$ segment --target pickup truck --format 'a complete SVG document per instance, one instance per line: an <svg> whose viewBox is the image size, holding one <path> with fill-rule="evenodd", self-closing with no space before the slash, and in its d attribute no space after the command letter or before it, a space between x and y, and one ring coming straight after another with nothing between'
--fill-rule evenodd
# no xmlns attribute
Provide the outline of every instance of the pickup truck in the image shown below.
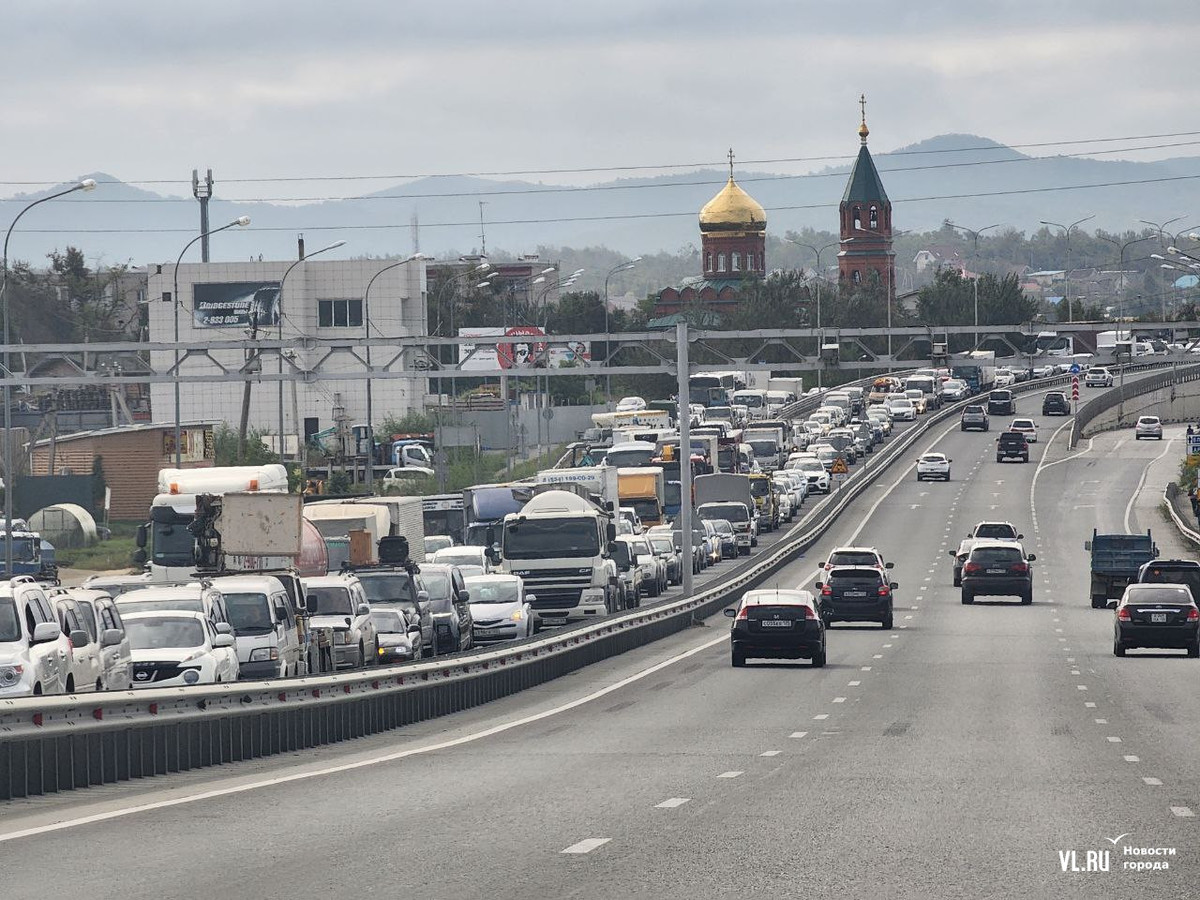
<svg viewBox="0 0 1200 900"><path fill-rule="evenodd" d="M1092 540L1084 542L1084 549L1091 553L1091 606L1097 609L1106 608L1110 599L1117 599L1122 595L1126 586L1137 581L1140 568L1157 557L1157 548L1154 544L1149 530L1144 534L1099 534L1094 528Z"/></svg>

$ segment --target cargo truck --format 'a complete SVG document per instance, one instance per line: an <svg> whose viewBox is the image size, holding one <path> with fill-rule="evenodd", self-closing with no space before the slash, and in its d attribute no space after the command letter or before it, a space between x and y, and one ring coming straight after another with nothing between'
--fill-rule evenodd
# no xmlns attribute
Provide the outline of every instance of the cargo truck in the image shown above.
<svg viewBox="0 0 1200 900"><path fill-rule="evenodd" d="M429 535L447 535L456 543L462 543L464 539L464 501L461 493L422 497L422 504L424 534Z"/></svg>
<svg viewBox="0 0 1200 900"><path fill-rule="evenodd" d="M644 528L664 523L665 485L665 477L663 469L657 466L621 467L617 469L619 506L633 507Z"/></svg>
<svg viewBox="0 0 1200 900"><path fill-rule="evenodd" d="M537 485L576 485L581 487L604 507L610 503L613 510L617 507L620 494L619 487L618 468L608 465L598 466L550 469L538 472L535 478Z"/></svg>
<svg viewBox="0 0 1200 900"><path fill-rule="evenodd" d="M965 357L956 357L952 362L951 370L953 377L965 382L973 395L989 391L995 386L996 368L994 351L972 351Z"/></svg>
<svg viewBox="0 0 1200 900"><path fill-rule="evenodd" d="M708 512L710 518L725 518L732 522L740 553L748 553L750 548L758 544L758 519L755 502L751 492L750 477L746 475L721 473L697 476L693 483L695 501L701 518ZM745 515L731 508L735 504L745 509Z"/></svg>
<svg viewBox="0 0 1200 900"><path fill-rule="evenodd" d="M497 535L506 515L520 510L524 501L514 495L513 488L528 487L518 482L469 486L463 490L463 509L465 528L464 543L469 546L489 546L486 536L489 529L493 529Z"/></svg>
<svg viewBox="0 0 1200 900"><path fill-rule="evenodd" d="M1090 592L1092 608L1105 608L1110 600L1120 598L1126 586L1137 581L1140 568L1157 557L1157 548L1153 542L1150 530L1143 534L1127 534L1121 533L1101 534L1094 528L1092 540L1084 542L1084 549L1091 553L1091 566Z"/></svg>

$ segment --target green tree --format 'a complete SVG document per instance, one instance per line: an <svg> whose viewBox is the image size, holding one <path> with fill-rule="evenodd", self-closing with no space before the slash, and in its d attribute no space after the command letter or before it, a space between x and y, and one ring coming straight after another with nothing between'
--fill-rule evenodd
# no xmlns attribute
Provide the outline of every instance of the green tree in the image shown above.
<svg viewBox="0 0 1200 900"><path fill-rule="evenodd" d="M270 450L262 440L264 433L260 430L252 430L248 432L245 453L239 460L238 449L239 437L237 429L231 427L226 423L219 423L214 430L215 462L216 466L257 465L276 463L280 461L278 454Z"/></svg>

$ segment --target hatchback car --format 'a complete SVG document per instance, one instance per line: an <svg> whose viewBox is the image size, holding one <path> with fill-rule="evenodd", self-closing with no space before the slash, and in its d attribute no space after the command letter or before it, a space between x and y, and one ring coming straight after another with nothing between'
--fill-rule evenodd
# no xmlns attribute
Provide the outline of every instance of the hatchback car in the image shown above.
<svg viewBox="0 0 1200 900"><path fill-rule="evenodd" d="M1166 584L1131 584L1126 589L1117 607L1114 623L1114 656L1124 657L1129 648L1148 648L1185 649L1190 658L1200 657L1200 612L1188 587L1184 585Z"/></svg>
<svg viewBox="0 0 1200 900"><path fill-rule="evenodd" d="M997 439L996 462L1002 462L1007 459L1017 458L1024 463L1029 462L1029 449L1027 437L1023 432L1015 431L1003 432Z"/></svg>
<svg viewBox="0 0 1200 900"><path fill-rule="evenodd" d="M952 460L942 453L933 452L922 454L918 459L916 465L916 476L918 481L939 479L949 482L951 474L950 465Z"/></svg>
<svg viewBox="0 0 1200 900"><path fill-rule="evenodd" d="M743 667L748 658L810 659L814 667L825 667L827 657L825 624L820 617L813 594L803 590L756 590L745 593L735 607L726 608L723 613L733 620L730 631L731 661L733 667Z"/></svg>
<svg viewBox="0 0 1200 900"><path fill-rule="evenodd" d="M1055 415L1071 415L1071 406L1069 400L1063 392L1048 392L1043 399L1042 408L1042 415L1046 416Z"/></svg>
<svg viewBox="0 0 1200 900"><path fill-rule="evenodd" d="M531 637L535 633L536 625L531 604L537 598L532 594L526 594L523 579L514 575L495 574L467 579L466 586L470 595L471 611L474 624L474 638L477 644Z"/></svg>
<svg viewBox="0 0 1200 900"><path fill-rule="evenodd" d="M1032 604L1032 563L1036 558L1034 554L1026 554L1021 544L1011 541L980 540L972 547L962 569L961 582L961 603L967 605L972 604L977 596L1018 596L1022 604Z"/></svg>
<svg viewBox="0 0 1200 900"><path fill-rule="evenodd" d="M987 402L987 411L989 415L1016 415L1016 401L1014 393L1010 390L1003 390L994 390L989 394Z"/></svg>
<svg viewBox="0 0 1200 900"><path fill-rule="evenodd" d="M899 585L888 581L886 573L872 567L835 567L814 583L819 590L818 610L827 627L837 621L860 622L879 622L884 629L893 628L893 592Z"/></svg>
<svg viewBox="0 0 1200 900"><path fill-rule="evenodd" d="M1011 432L1020 432L1025 434L1027 442L1032 443L1037 442L1037 426L1033 419L1029 418L1015 418L1011 423L1008 429Z"/></svg>
<svg viewBox="0 0 1200 900"><path fill-rule="evenodd" d="M1095 366L1088 369L1085 376L1084 383L1085 387L1113 387L1113 375L1107 368Z"/></svg>
<svg viewBox="0 0 1200 900"><path fill-rule="evenodd" d="M1163 436L1163 429L1161 419L1156 416L1141 416L1137 421L1135 428L1135 439L1140 440L1144 438L1151 439L1162 440Z"/></svg>
<svg viewBox="0 0 1200 900"><path fill-rule="evenodd" d="M960 421L960 430L964 432L969 430L990 431L990 419L986 407L980 404L969 404L963 410Z"/></svg>

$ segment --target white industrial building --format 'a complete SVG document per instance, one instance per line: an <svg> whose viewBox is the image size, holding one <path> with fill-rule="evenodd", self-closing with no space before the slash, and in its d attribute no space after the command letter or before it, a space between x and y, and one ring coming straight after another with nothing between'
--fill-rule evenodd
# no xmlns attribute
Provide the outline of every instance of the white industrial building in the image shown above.
<svg viewBox="0 0 1200 900"><path fill-rule="evenodd" d="M301 370L363 372L366 349L357 341L370 331L371 337L411 337L426 333L426 261L420 258L398 265L388 260L311 260L292 267L280 292L280 281L295 261L261 261L183 264L178 267L178 297L175 293L173 265L149 266L148 299L149 339L153 342L173 343L177 317L180 344L246 339L256 323L259 338L278 338L282 321L282 339L305 337L346 339L333 356L327 349L306 350L299 346L284 353ZM294 453L298 439L335 426L334 409L341 407L353 425L367 421L365 380L306 380L298 376L284 382L283 427L287 452ZM223 421L238 428L243 400L243 381L232 374L224 381L180 384L180 417L181 421ZM424 405L425 379L376 378L372 386L373 419L377 425L387 414L401 415ZM280 405L277 383L254 382L249 405L249 428L273 435L279 433ZM179 370L185 374L235 372L245 364L240 351L225 350L184 358ZM175 422L174 384L157 382L151 386L151 407L155 423ZM154 371L170 371L175 354L161 350L153 354ZM370 359L375 368L392 361L397 353L376 345ZM265 371L276 371L278 359L264 356ZM363 301L368 282L377 274L365 307Z"/></svg>

